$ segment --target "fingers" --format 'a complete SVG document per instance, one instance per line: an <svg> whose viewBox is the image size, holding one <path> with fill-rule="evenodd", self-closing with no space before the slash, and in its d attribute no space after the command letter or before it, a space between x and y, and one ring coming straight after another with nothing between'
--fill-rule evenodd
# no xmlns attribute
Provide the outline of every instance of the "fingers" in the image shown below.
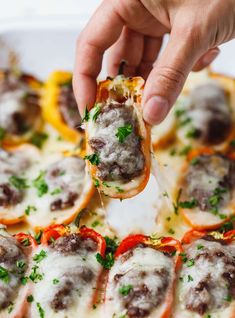
<svg viewBox="0 0 235 318"><path fill-rule="evenodd" d="M141 75L146 80L153 67L153 64L156 60L160 51L162 44L162 37L148 37L146 36L144 40L144 49L142 59L140 63L139 67L137 71L137 75Z"/></svg>
<svg viewBox="0 0 235 318"><path fill-rule="evenodd" d="M136 72L142 58L144 49L144 37L143 35L128 28L124 27L120 37L118 40L110 49L108 60L108 75L113 77L117 75L120 62L123 59L127 61L127 65L124 68L124 76L132 76L136 75Z"/></svg>
<svg viewBox="0 0 235 318"><path fill-rule="evenodd" d="M203 69L211 64L219 54L220 53L220 49L217 47L209 50L197 61L193 68L193 71L197 72Z"/></svg>
<svg viewBox="0 0 235 318"><path fill-rule="evenodd" d="M157 61L147 80L145 87L143 99L143 112L144 118L148 123L152 125L160 123L166 116L177 97L182 89L188 74L197 60L202 54L203 50L198 42L197 46L191 33L187 38L183 36L182 32L172 30L171 36L167 46L163 53Z"/></svg>
<svg viewBox="0 0 235 318"><path fill-rule="evenodd" d="M114 43L120 36L124 23L113 7L111 1L104 1L95 13L77 41L75 68L73 80L73 88L80 112L82 114L84 113L84 109L86 105L90 108L95 103L96 87L96 80L101 68L104 51Z"/></svg>

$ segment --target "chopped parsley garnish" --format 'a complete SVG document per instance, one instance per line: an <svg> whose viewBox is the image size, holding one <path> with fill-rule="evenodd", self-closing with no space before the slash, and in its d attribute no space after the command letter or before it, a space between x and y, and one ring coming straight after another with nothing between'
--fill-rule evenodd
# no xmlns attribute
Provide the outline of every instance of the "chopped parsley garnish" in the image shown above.
<svg viewBox="0 0 235 318"><path fill-rule="evenodd" d="M186 132L186 138L197 138L198 134L198 130L196 128L192 127L191 129Z"/></svg>
<svg viewBox="0 0 235 318"><path fill-rule="evenodd" d="M182 127L189 124L192 120L191 118L187 117L180 119L178 126L181 127Z"/></svg>
<svg viewBox="0 0 235 318"><path fill-rule="evenodd" d="M179 207L180 198L182 193L182 188L180 188L177 195L176 201L175 203L173 202L174 213L177 215L178 215L180 205Z"/></svg>
<svg viewBox="0 0 235 318"><path fill-rule="evenodd" d="M53 280L53 284L55 285L59 283L60 281L56 278L54 279Z"/></svg>
<svg viewBox="0 0 235 318"><path fill-rule="evenodd" d="M8 305L7 310L8 314L10 314L13 310L14 308L14 304L12 302Z"/></svg>
<svg viewBox="0 0 235 318"><path fill-rule="evenodd" d="M95 304L92 305L93 310L95 310L97 307L97 305Z"/></svg>
<svg viewBox="0 0 235 318"><path fill-rule="evenodd" d="M95 220L91 225L93 228L97 227L99 224L100 226L100 224L99 220Z"/></svg>
<svg viewBox="0 0 235 318"><path fill-rule="evenodd" d="M225 301L230 302L232 301L232 297L229 293L224 299Z"/></svg>
<svg viewBox="0 0 235 318"><path fill-rule="evenodd" d="M29 205L29 206L26 207L25 212L26 215L30 215L31 212L34 212L38 209L34 206Z"/></svg>
<svg viewBox="0 0 235 318"><path fill-rule="evenodd" d="M13 175L13 177L12 175L9 179L10 184L14 186L16 189L21 190L28 188L27 181L27 179L18 177Z"/></svg>
<svg viewBox="0 0 235 318"><path fill-rule="evenodd" d="M36 302L38 303L36 303L40 318L45 318L45 312L43 308L41 307L40 303Z"/></svg>
<svg viewBox="0 0 235 318"><path fill-rule="evenodd" d="M132 133L133 129L131 124L128 124L122 127L119 127L117 133L115 135L118 139L120 143L123 143L128 136Z"/></svg>
<svg viewBox="0 0 235 318"><path fill-rule="evenodd" d="M41 230L37 233L36 233L34 237L37 243L40 244L41 242L42 231Z"/></svg>
<svg viewBox="0 0 235 318"><path fill-rule="evenodd" d="M197 200L194 198L192 200L188 201L183 201L179 202L179 206L182 208L192 209L193 208L197 206L198 204Z"/></svg>
<svg viewBox="0 0 235 318"><path fill-rule="evenodd" d="M56 188L49 194L53 195L60 194L62 191L62 189L60 188Z"/></svg>
<svg viewBox="0 0 235 318"><path fill-rule="evenodd" d="M186 253L180 253L179 256L181 256L181 259L183 263L185 263L189 260L188 259L186 255Z"/></svg>
<svg viewBox="0 0 235 318"><path fill-rule="evenodd" d="M175 156L177 152L175 148L172 148L170 151L170 156Z"/></svg>
<svg viewBox="0 0 235 318"><path fill-rule="evenodd" d="M22 285L26 285L28 280L28 277L22 277L21 279L21 283Z"/></svg>
<svg viewBox="0 0 235 318"><path fill-rule="evenodd" d="M113 254L115 253L118 246L118 242L116 238L113 239L107 236L104 237L104 238L106 242L106 249L107 253L111 253Z"/></svg>
<svg viewBox="0 0 235 318"><path fill-rule="evenodd" d="M99 114L100 114L101 108L98 104L96 105L95 106L92 113L93 113L92 121L93 119L94 123L97 119Z"/></svg>
<svg viewBox="0 0 235 318"><path fill-rule="evenodd" d="M192 267L195 263L194 259L189 259L191 260L188 260L186 264L188 268L189 267Z"/></svg>
<svg viewBox="0 0 235 318"><path fill-rule="evenodd" d="M188 146L183 147L179 153L180 156L183 156L188 154L191 150L191 146L190 145L186 145Z"/></svg>
<svg viewBox="0 0 235 318"><path fill-rule="evenodd" d="M197 250L200 250L204 248L204 246L200 244L197 245Z"/></svg>
<svg viewBox="0 0 235 318"><path fill-rule="evenodd" d="M85 160L89 160L92 165L97 165L101 162L100 161L98 154L94 153L90 155L86 155L84 158Z"/></svg>
<svg viewBox="0 0 235 318"><path fill-rule="evenodd" d="M168 231L168 233L173 235L174 233L175 235L175 232L171 227Z"/></svg>
<svg viewBox="0 0 235 318"><path fill-rule="evenodd" d="M190 275L188 275L187 280L189 282L194 280L192 276Z"/></svg>
<svg viewBox="0 0 235 318"><path fill-rule="evenodd" d="M191 165L195 165L199 163L199 158L193 158L190 162Z"/></svg>
<svg viewBox="0 0 235 318"><path fill-rule="evenodd" d="M235 139L230 142L230 146L235 147Z"/></svg>
<svg viewBox="0 0 235 318"><path fill-rule="evenodd" d="M86 105L84 113L84 118L83 116L82 122L88 122L90 117L90 114L87 107Z"/></svg>
<svg viewBox="0 0 235 318"><path fill-rule="evenodd" d="M0 141L3 140L6 134L6 130L4 128L0 127Z"/></svg>
<svg viewBox="0 0 235 318"><path fill-rule="evenodd" d="M115 187L118 193L123 193L125 191L123 189L118 186Z"/></svg>
<svg viewBox="0 0 235 318"><path fill-rule="evenodd" d="M46 173L45 171L41 171L39 175L36 179L33 180L33 186L37 189L37 193L39 197L41 197L48 192L48 186L46 182L45 181L44 177Z"/></svg>
<svg viewBox="0 0 235 318"><path fill-rule="evenodd" d="M21 268L21 272L24 272L26 263L25 262L21 260L22 261L18 261L17 260L16 265L20 270Z"/></svg>
<svg viewBox="0 0 235 318"><path fill-rule="evenodd" d="M31 303L35 300L34 299L33 295L29 295L27 298L27 302Z"/></svg>
<svg viewBox="0 0 235 318"><path fill-rule="evenodd" d="M96 258L97 262L101 264L105 269L110 269L114 264L114 257L113 253L110 252L105 255L105 257L101 257L103 256L99 253L96 254Z"/></svg>
<svg viewBox="0 0 235 318"><path fill-rule="evenodd" d="M133 286L131 285L124 285L120 287L118 291L120 292L118 293L124 296L127 296L133 288Z"/></svg>
<svg viewBox="0 0 235 318"><path fill-rule="evenodd" d="M93 179L94 186L97 188L98 188L100 184L98 179Z"/></svg>
<svg viewBox="0 0 235 318"><path fill-rule="evenodd" d="M25 246L29 246L30 244L29 238L27 237L25 238L20 242Z"/></svg>
<svg viewBox="0 0 235 318"><path fill-rule="evenodd" d="M41 262L47 255L46 251L42 250L41 250L39 254L35 254L33 258L33 260L37 263Z"/></svg>
<svg viewBox="0 0 235 318"><path fill-rule="evenodd" d="M49 137L47 133L41 132L35 132L32 137L31 136L30 142L40 149L41 149L48 138Z"/></svg>
<svg viewBox="0 0 235 318"><path fill-rule="evenodd" d="M43 275L39 273L38 272L38 268L40 268L36 265L35 264L32 268L32 271L29 276L30 280L34 282L35 283L36 283L41 280L43 279Z"/></svg>
<svg viewBox="0 0 235 318"><path fill-rule="evenodd" d="M171 219L171 217L169 216L165 218L167 219L166 220L169 222Z"/></svg>
<svg viewBox="0 0 235 318"><path fill-rule="evenodd" d="M184 109L176 109L175 112L175 117L180 118L184 113L185 115L186 110Z"/></svg>
<svg viewBox="0 0 235 318"><path fill-rule="evenodd" d="M103 181L102 183L105 187L110 188L111 187L107 182Z"/></svg>
<svg viewBox="0 0 235 318"><path fill-rule="evenodd" d="M10 277L9 273L4 267L0 266L0 280L2 280L5 284L6 282L6 284L10 282Z"/></svg>
<svg viewBox="0 0 235 318"><path fill-rule="evenodd" d="M208 198L208 203L211 209L210 210L214 215L218 215L218 207L220 203L223 199L223 194L227 192L227 189L225 188L215 188L214 192L213 190L213 195Z"/></svg>
<svg viewBox="0 0 235 318"><path fill-rule="evenodd" d="M235 220L235 216L231 216L229 220L222 225L219 229L220 232L224 233L226 232L234 229L233 223Z"/></svg>

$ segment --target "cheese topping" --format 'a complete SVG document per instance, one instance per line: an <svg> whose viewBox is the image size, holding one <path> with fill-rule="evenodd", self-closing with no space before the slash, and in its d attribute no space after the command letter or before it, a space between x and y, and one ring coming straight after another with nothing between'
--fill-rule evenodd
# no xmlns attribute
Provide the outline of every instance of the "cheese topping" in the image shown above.
<svg viewBox="0 0 235 318"><path fill-rule="evenodd" d="M235 275L235 263L234 259L235 255L235 251L234 246L221 244L220 240L214 240L212 236L208 236L204 239L200 239L186 246L183 258L184 264L180 276L180 291L179 298L183 308L203 316L206 312L213 313L228 307L230 303L235 297L234 289L235 283L234 279Z"/></svg>
<svg viewBox="0 0 235 318"><path fill-rule="evenodd" d="M159 251L149 247L139 246L125 253L117 259L109 274L109 279L106 292L106 307L110 307L112 310L112 317L118 317L122 315L129 317L147 317L157 309L164 303L167 292L172 283L174 272L174 264L173 260L170 256L166 255Z"/></svg>

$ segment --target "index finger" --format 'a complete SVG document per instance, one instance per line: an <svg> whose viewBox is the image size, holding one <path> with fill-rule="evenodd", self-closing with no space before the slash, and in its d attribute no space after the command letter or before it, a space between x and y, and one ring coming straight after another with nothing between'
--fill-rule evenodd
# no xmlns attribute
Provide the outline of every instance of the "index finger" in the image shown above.
<svg viewBox="0 0 235 318"><path fill-rule="evenodd" d="M80 112L83 116L85 106L86 107L90 108L94 105L96 93L96 79L101 69L104 51L108 48L118 39L124 26L124 22L115 9L112 1L103 1L79 37L77 43L75 65L73 80L73 88Z"/></svg>

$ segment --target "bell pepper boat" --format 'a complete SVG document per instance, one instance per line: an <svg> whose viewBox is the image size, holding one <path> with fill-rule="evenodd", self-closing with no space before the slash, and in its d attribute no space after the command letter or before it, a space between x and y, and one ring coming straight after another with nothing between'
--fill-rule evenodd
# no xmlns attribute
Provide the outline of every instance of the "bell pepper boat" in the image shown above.
<svg viewBox="0 0 235 318"><path fill-rule="evenodd" d="M234 179L235 167L235 161L228 156L215 151L211 148L199 148L191 151L188 156L188 160L183 167L182 174L179 181L177 192L181 191L179 206L182 214L186 222L192 227L196 229L215 229L220 226L235 213L235 183Z"/></svg>
<svg viewBox="0 0 235 318"><path fill-rule="evenodd" d="M27 202L25 202L25 209L29 208L29 212L27 213L26 220L33 228L43 228L51 224L59 223L68 224L72 222L79 212L87 206L94 192L94 188L92 180L89 173L88 168L84 160L79 156L73 153L66 154L62 153L50 155L38 166L36 166L32 174L32 186L27 189Z"/></svg>
<svg viewBox="0 0 235 318"><path fill-rule="evenodd" d="M161 124L163 128L164 135L159 132L160 126L152 129L152 138L154 146L165 147L173 144L169 142L174 138L176 144L183 145L193 145L194 147L205 146L212 146L219 150L224 149L234 136L234 131L233 127L234 119L234 114L232 110L232 105L234 105L234 91L232 83L233 79L220 76L214 76L208 73L200 82L193 77L186 82L186 86L177 101L166 122Z"/></svg>
<svg viewBox="0 0 235 318"><path fill-rule="evenodd" d="M170 237L164 237L159 239L155 239L142 235L130 235L121 242L115 254L115 262L109 273L106 289L104 308L104 317L125 317L129 318L133 317L166 318L171 316L176 274L180 267L180 262L179 253L181 253L181 245L178 241Z"/></svg>
<svg viewBox="0 0 235 318"><path fill-rule="evenodd" d="M34 141L37 135L40 135L43 127L43 122L41 114L41 109L39 100L41 91L41 84L37 79L30 75L20 72L9 70L0 70L0 139L4 145L10 146L20 144L26 142Z"/></svg>
<svg viewBox="0 0 235 318"><path fill-rule="evenodd" d="M99 253L104 256L106 247L106 243L103 237L93 230L85 227L76 232L72 232L63 225L54 225L44 229L41 239L41 245L35 248L32 258L31 269L34 279L31 283L33 299L28 309L28 317L36 318L39 317L55 318L76 317L89 317L89 313L93 311L93 301L98 290L98 285L102 267L96 260L96 254Z"/></svg>
<svg viewBox="0 0 235 318"><path fill-rule="evenodd" d="M32 249L31 243L34 239L29 235L24 235L24 239L20 236L16 236L14 237L7 233L7 232L2 225L0 228L0 286L1 293L0 300L0 318L21 318L25 317L26 312L27 308L27 296L29 293L29 286L26 286L25 281L25 277L28 273L29 267L29 260Z"/></svg>
<svg viewBox="0 0 235 318"><path fill-rule="evenodd" d="M141 99L144 84L144 80L140 77L126 78L120 75L112 79L108 78L107 80L100 82L98 86L96 103L90 112L85 111L84 121L86 121L86 148L87 154L85 158L88 160L91 174L98 189L106 195L115 198L123 199L132 197L136 195L144 189L148 181L150 172L150 129L144 121L142 116Z"/></svg>
<svg viewBox="0 0 235 318"><path fill-rule="evenodd" d="M82 119L81 119L73 92L72 85L72 73L60 71L56 71L51 74L44 86L44 92L41 100L44 119L54 127L61 135L65 140L76 143L80 141L83 136L83 131L81 128Z"/></svg>
<svg viewBox="0 0 235 318"><path fill-rule="evenodd" d="M28 185L28 181L25 175L27 170L28 172L38 159L39 155L39 151L36 147L29 144L24 144L22 145L13 147L9 147L5 149L0 148L0 222L7 225L18 223L24 220L26 215L25 216L24 202L27 196Z"/></svg>
<svg viewBox="0 0 235 318"><path fill-rule="evenodd" d="M183 264L179 275L175 304L172 318L198 318L203 317L231 318L235 317L235 296L234 291L235 263L234 259L235 255L235 244L234 239L235 235L235 231L233 230L223 234L216 232L209 233L202 231L192 230L186 233L182 241L183 251L181 254Z"/></svg>

